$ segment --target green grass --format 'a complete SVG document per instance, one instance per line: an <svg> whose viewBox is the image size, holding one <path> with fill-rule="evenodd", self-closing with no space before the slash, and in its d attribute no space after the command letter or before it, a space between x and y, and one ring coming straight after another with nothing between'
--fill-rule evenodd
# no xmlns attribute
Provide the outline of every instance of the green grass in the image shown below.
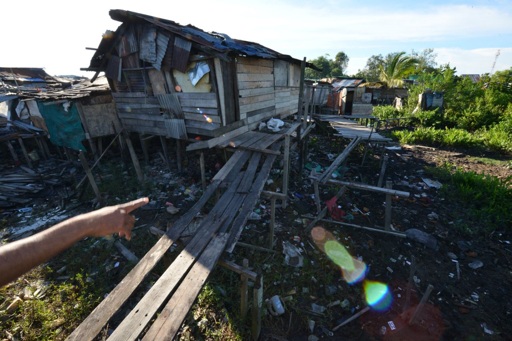
<svg viewBox="0 0 512 341"><path fill-rule="evenodd" d="M489 175L472 172L466 172L455 168L448 164L443 167L433 168L429 168L427 171L435 176L444 183L441 194L447 202L453 202L460 203L461 207L459 213L469 216L468 221L472 221L472 226L458 226L456 221L453 223L460 228L461 232L470 235L474 235L485 236L497 230L510 229L510 223L512 220L512 177L504 180Z"/></svg>

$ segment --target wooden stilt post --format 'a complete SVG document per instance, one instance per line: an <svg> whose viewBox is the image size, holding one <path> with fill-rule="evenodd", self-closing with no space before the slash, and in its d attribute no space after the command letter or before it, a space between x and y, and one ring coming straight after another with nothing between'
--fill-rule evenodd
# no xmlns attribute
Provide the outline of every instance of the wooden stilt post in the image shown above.
<svg viewBox="0 0 512 341"><path fill-rule="evenodd" d="M269 246L270 249L273 249L274 243L275 225L275 221L276 201L276 197L271 197L271 214L270 227Z"/></svg>
<svg viewBox="0 0 512 341"><path fill-rule="evenodd" d="M247 315L248 309L248 276L244 273L246 272L242 272L240 276L241 278L241 307L240 305L241 311L241 317L243 321ZM244 269L248 269L249 265L249 263L248 259L243 259L243 267Z"/></svg>
<svg viewBox="0 0 512 341"><path fill-rule="evenodd" d="M201 179L201 181L203 190L206 189L207 185L206 183L205 166L204 152L202 151L201 150L199 159L200 163Z"/></svg>
<svg viewBox="0 0 512 341"><path fill-rule="evenodd" d="M33 166L30 158L24 145L22 138L18 138L18 141L19 143L23 154L29 167L32 168L33 168Z"/></svg>
<svg viewBox="0 0 512 341"><path fill-rule="evenodd" d="M313 183L314 189L315 201L317 209L317 215L321 210L321 203L320 199L319 186L318 181L315 180Z"/></svg>
<svg viewBox="0 0 512 341"><path fill-rule="evenodd" d="M387 193L386 196L385 216L385 222L384 226L386 230L390 230L391 228L391 221L392 201L392 195L389 193ZM392 181L386 181L386 188L391 190L392 186Z"/></svg>
<svg viewBox="0 0 512 341"><path fill-rule="evenodd" d="M388 161L388 157L386 154L383 159L383 160L380 173L379 176L378 184L377 185L378 187L382 187L384 176L386 169Z"/></svg>
<svg viewBox="0 0 512 341"><path fill-rule="evenodd" d="M79 154L79 158L88 178L91 185L98 201L101 204L102 200L100 192L90 168L88 164L87 160L82 151L80 151Z"/></svg>
<svg viewBox="0 0 512 341"><path fill-rule="evenodd" d="M11 142L12 141L7 140L7 145L12 157L16 164L19 162L19 159Z"/></svg>
<svg viewBox="0 0 512 341"><path fill-rule="evenodd" d="M283 163L284 161L283 168L283 187L282 192L286 197L288 194L289 179L290 157L290 141L291 139L290 134L286 134L285 137L284 150ZM282 207L286 209L287 203L287 199L283 199L282 202Z"/></svg>
<svg viewBox="0 0 512 341"><path fill-rule="evenodd" d="M261 329L261 317L263 302L263 274L257 280L254 285L253 294L252 320L252 326L251 330L252 338L254 341L258 340L260 335Z"/></svg>
<svg viewBox="0 0 512 341"><path fill-rule="evenodd" d="M142 150L143 150L144 158L146 164L149 164L149 155L146 141L146 137L145 139L142 134L138 134Z"/></svg>
<svg viewBox="0 0 512 341"><path fill-rule="evenodd" d="M160 136L160 140L162 147L166 164L169 169L171 168L169 157L168 147L167 144L167 140L164 136Z"/></svg>
<svg viewBox="0 0 512 341"><path fill-rule="evenodd" d="M176 152L177 168L180 173L182 170L182 162L181 145L181 141L178 139L176 139Z"/></svg>
<svg viewBox="0 0 512 341"><path fill-rule="evenodd" d="M144 180L144 176L141 169L140 164L132 144L131 140L127 134L123 134L124 136L125 141L130 153L131 158L135 168L139 182L143 182Z"/></svg>
<svg viewBox="0 0 512 341"><path fill-rule="evenodd" d="M408 323L410 325L412 325L421 313L423 311L425 304L429 297L433 289L433 285L429 284L419 304L415 310Z"/></svg>

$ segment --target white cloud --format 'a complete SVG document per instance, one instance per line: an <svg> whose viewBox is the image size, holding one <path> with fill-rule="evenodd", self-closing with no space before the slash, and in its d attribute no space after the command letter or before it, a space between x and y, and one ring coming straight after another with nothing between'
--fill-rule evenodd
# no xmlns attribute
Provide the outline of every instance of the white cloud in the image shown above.
<svg viewBox="0 0 512 341"><path fill-rule="evenodd" d="M451 67L455 66L458 74L478 74L487 73L509 69L512 67L512 48L484 48L467 50L455 48L440 48L435 50L437 57L438 64L445 64L449 63ZM498 49L500 53L496 59L496 56ZM495 63L494 70L493 67L494 62Z"/></svg>
<svg viewBox="0 0 512 341"><path fill-rule="evenodd" d="M98 3L80 5L67 1L50 2L52 7L58 7L60 11L48 11L48 3L32 0L21 2L10 2L7 6L8 13L24 13L21 17L17 15L4 16L0 22L1 32L16 32L4 35L0 66L32 66L45 67L50 74L79 73L79 68L88 66L92 53L86 47L97 47L105 30L118 28L119 23L110 19L109 9L123 9L168 19L183 25L191 24L206 31L215 31L227 34L233 38L256 42L299 59L304 57L311 59L328 54L333 58L338 51L344 51L350 58L349 69L354 73L363 68L368 58L374 55L433 48L438 55L438 63L449 62L459 70L472 70L478 73L490 71L496 50L501 47L502 53L497 62L496 67L506 68L511 65L508 49L512 44L512 11L509 2L466 1L475 5L452 5L450 1L422 3L385 2L369 0L361 2L346 0L321 0L314 2L299 0L263 0L259 1L223 0L197 0L192 4L183 2L147 0L143 1L127 0L111 0ZM478 52L481 48L490 46L489 52Z"/></svg>

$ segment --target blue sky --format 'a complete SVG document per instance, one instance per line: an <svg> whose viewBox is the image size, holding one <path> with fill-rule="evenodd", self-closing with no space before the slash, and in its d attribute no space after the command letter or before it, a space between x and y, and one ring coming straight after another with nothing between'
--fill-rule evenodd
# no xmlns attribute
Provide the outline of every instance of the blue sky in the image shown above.
<svg viewBox="0 0 512 341"><path fill-rule="evenodd" d="M453 0L421 2L413 0L380 1L374 0L359 1L345 0L260 0L256 1L234 0L197 0L190 2L171 0L139 0L69 1L59 0L47 1L25 0L3 4L0 25L3 46L0 55L0 67L43 67L51 75L74 74L92 77L92 73L79 70L88 66L93 53L85 47L97 47L105 30L115 30L120 24L109 18L109 9L124 9L172 20L182 25L191 24L206 31L214 31L227 34L233 38L256 42L298 59L311 59L327 55L332 58L341 50L349 56L348 73L352 74L363 68L368 58L374 55L403 51L407 53L433 47L438 65L450 63L460 73L490 73L495 60L494 71L512 68L512 0L506 0Z"/></svg>

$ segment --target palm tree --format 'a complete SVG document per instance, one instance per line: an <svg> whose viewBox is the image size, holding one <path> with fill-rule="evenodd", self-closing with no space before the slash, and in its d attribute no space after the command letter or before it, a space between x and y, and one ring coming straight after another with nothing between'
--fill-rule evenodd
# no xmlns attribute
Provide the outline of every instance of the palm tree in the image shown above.
<svg viewBox="0 0 512 341"><path fill-rule="evenodd" d="M402 87L404 82L403 79L413 71L418 63L418 59L414 58L415 57L405 55L405 52L400 52L395 54L390 55L384 63L379 65L379 80L390 88L395 87Z"/></svg>

